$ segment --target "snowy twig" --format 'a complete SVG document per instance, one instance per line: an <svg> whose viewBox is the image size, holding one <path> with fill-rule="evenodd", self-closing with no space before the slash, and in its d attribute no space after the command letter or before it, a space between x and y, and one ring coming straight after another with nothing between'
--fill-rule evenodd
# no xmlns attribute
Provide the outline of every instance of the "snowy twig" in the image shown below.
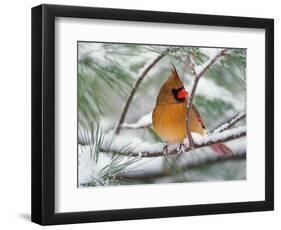
<svg viewBox="0 0 281 230"><path fill-rule="evenodd" d="M188 59L190 63L192 72L195 77L197 75L195 67L196 66L195 59L195 55L193 51L192 54L188 56Z"/></svg>
<svg viewBox="0 0 281 230"><path fill-rule="evenodd" d="M133 123L125 123L120 127L123 129L144 129L149 128L153 125L150 123L146 125L137 125Z"/></svg>
<svg viewBox="0 0 281 230"><path fill-rule="evenodd" d="M232 127L238 122L246 117L246 113L244 112L240 112L234 116L227 121L222 123L222 124L219 125L210 132L214 133L218 133L226 130Z"/></svg>
<svg viewBox="0 0 281 230"><path fill-rule="evenodd" d="M223 49L211 59L201 71L195 77L194 82L189 100L188 106L188 110L186 118L186 122L188 138L190 147L193 148L195 145L191 135L190 128L190 121L189 123L194 98L197 87L200 79L206 72L218 59L224 55L227 50L228 49Z"/></svg>
<svg viewBox="0 0 281 230"><path fill-rule="evenodd" d="M139 77L137 79L129 95L123 110L116 128L115 133L117 135L119 134L121 127L124 121L129 107L137 89L142 81L150 70L166 55L169 49L166 49L166 50L155 58L152 62L145 66Z"/></svg>
<svg viewBox="0 0 281 230"><path fill-rule="evenodd" d="M195 133L192 133L194 142L194 146L192 147L190 146L185 149L184 152L188 152L194 148L200 148L212 145L218 143L225 142L237 139L246 135L246 128L244 127L240 127L238 128L231 129L220 133L213 133L209 135L203 136L200 135ZM158 149L158 151L131 151L127 153L124 153L125 155L133 157L155 157L173 155L180 154L180 152L176 148L171 151L167 153L163 152L162 150ZM114 154L123 154L117 149L108 149L105 151L104 149L104 152L110 152ZM103 151L102 147L100 151Z"/></svg>

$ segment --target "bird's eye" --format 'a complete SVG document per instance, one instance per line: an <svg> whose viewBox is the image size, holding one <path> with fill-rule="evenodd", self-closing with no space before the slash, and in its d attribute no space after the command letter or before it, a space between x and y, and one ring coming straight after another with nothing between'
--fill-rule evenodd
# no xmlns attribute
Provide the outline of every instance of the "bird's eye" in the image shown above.
<svg viewBox="0 0 281 230"><path fill-rule="evenodd" d="M171 91L172 93L176 95L177 93L183 89L185 88L182 87L180 88L176 88L178 89L173 88Z"/></svg>

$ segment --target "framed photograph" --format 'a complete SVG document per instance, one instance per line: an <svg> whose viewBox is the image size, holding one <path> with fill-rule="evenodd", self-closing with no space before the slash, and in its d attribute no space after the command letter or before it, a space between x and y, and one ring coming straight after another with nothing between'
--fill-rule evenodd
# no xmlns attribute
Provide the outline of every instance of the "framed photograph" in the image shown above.
<svg viewBox="0 0 281 230"><path fill-rule="evenodd" d="M274 51L274 20L270 19L116 9L50 5L40 5L32 9L32 221L43 225L169 217L273 210L274 205Z"/></svg>

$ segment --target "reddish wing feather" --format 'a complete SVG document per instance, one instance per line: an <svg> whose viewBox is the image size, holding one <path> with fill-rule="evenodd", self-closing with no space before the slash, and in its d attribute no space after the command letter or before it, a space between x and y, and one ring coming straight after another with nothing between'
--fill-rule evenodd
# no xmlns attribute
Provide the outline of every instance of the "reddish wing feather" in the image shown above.
<svg viewBox="0 0 281 230"><path fill-rule="evenodd" d="M214 144L208 147L212 148L211 149L217 153L227 155L233 155L233 154L232 150L222 143L216 143L218 144ZM205 127L203 119L200 114L199 112L193 104L192 109L195 113L197 118L198 118L199 123L201 124L204 129L205 129Z"/></svg>
<svg viewBox="0 0 281 230"><path fill-rule="evenodd" d="M192 109L195 113L197 118L198 118L199 123L201 124L204 129L205 129L205 127L203 119L200 114L198 110L196 108L194 104L192 107Z"/></svg>
<svg viewBox="0 0 281 230"><path fill-rule="evenodd" d="M225 155L233 155L233 153L227 146L222 143L217 143L219 144L214 144L210 146L211 149L217 153Z"/></svg>

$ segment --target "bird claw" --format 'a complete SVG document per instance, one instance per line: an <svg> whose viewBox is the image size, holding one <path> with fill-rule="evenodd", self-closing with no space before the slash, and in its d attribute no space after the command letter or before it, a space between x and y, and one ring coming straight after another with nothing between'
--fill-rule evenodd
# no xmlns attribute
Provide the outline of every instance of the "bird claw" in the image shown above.
<svg viewBox="0 0 281 230"><path fill-rule="evenodd" d="M165 145L163 148L162 153L163 151L163 155L168 155L169 151L169 145Z"/></svg>
<svg viewBox="0 0 281 230"><path fill-rule="evenodd" d="M178 148L178 150L177 148L178 153L184 153L185 151L185 144L183 143L181 143Z"/></svg>
<svg viewBox="0 0 281 230"><path fill-rule="evenodd" d="M189 146L189 141L187 137L186 139L184 139L182 143L181 143L177 149L178 153L184 153L185 151Z"/></svg>

